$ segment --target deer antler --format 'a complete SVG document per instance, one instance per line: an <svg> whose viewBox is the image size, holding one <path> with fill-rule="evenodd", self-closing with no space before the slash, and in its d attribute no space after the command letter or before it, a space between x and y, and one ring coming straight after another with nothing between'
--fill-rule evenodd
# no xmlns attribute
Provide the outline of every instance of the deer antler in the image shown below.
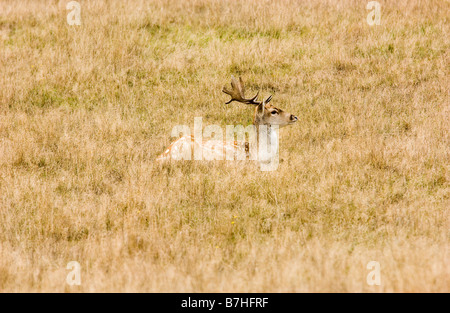
<svg viewBox="0 0 450 313"><path fill-rule="evenodd" d="M231 84L232 90L227 89L227 87L223 87L222 91L227 94L231 96L231 100L225 103L228 104L232 102L232 101L236 101L247 104L259 105L262 102L257 101L257 99L259 92L252 98L246 100L244 95L245 89L243 81L241 77L239 77L239 81L238 82L234 76L232 76L232 79Z"/></svg>

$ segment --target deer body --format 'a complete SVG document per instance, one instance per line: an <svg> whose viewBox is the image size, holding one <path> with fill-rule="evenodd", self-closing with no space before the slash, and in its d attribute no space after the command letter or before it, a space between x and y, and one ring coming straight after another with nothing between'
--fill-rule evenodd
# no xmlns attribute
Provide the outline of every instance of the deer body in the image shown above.
<svg viewBox="0 0 450 313"><path fill-rule="evenodd" d="M193 150L201 150L202 159L207 160L225 160L227 153L234 154L244 153L245 159L250 159L249 146L247 142L233 141L229 141L209 140L205 141L196 139L193 135L185 135L173 142L156 160L159 161L174 159L175 160L189 159ZM188 157L185 156L187 152Z"/></svg>
<svg viewBox="0 0 450 313"><path fill-rule="evenodd" d="M231 100L225 104L235 101L255 106L255 111L253 124L256 132L256 142L260 148L261 141L262 139L270 145L276 145L278 148L278 135L277 129L294 123L298 120L297 117L278 108L269 103L272 98L272 96L262 101L257 101L259 92L252 98L246 99L244 95L244 85L242 79L237 80L232 76L231 85L233 89L229 90L225 86L222 91L231 96ZM252 159L252 147L249 142L230 140L207 140L199 139L191 135L185 135L173 142L156 160L160 161L173 159L178 160L185 159L194 150L198 151L201 150L200 155L206 160L226 159L230 155L239 155L245 159ZM260 149L259 160L271 159L271 152L266 151Z"/></svg>

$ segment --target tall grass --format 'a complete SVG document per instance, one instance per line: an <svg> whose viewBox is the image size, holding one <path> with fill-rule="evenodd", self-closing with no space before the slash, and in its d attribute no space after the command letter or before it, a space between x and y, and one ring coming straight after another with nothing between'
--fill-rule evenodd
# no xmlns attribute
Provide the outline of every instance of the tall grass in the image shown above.
<svg viewBox="0 0 450 313"><path fill-rule="evenodd" d="M450 156L449 113L449 1L381 1L381 26L368 26L366 1L257 1L181 0L161 1L80 1L82 26L68 26L66 1L0 1L0 291L67 292L117 291L274 292L311 291L352 292L450 292L449 240L449 162ZM275 172L261 172L253 162L178 162L162 165L153 161L169 144L171 128L179 124L193 125L194 117L202 116L204 124L250 124L253 110L242 104L223 104L229 99L220 91L233 74L243 76L251 93L261 88L263 95L274 94L273 104L299 117L299 123L281 130L280 165ZM71 260L81 263L81 286L66 285L67 265ZM369 261L380 262L381 286L369 286L366 281Z"/></svg>

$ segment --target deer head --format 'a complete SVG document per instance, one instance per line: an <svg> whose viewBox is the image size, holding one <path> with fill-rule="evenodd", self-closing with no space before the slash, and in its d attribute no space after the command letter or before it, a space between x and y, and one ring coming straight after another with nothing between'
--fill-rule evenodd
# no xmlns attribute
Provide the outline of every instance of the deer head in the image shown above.
<svg viewBox="0 0 450 313"><path fill-rule="evenodd" d="M239 77L239 81L232 75L231 87L231 91L227 87L223 87L222 91L231 96L231 100L225 103L228 104L234 101L240 102L246 104L255 106L254 125L278 125L280 128L295 123L298 119L297 117L278 108L268 103L272 100L272 95L262 101L258 101L259 91L254 97L247 99L244 97L245 89L243 81L241 77Z"/></svg>

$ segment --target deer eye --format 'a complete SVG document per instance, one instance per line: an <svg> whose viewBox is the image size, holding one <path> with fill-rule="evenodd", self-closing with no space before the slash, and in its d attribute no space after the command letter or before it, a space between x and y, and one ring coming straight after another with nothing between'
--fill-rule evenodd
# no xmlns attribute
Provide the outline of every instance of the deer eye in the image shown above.
<svg viewBox="0 0 450 313"><path fill-rule="evenodd" d="M275 115L279 113L275 110L270 112L272 113L270 114Z"/></svg>

